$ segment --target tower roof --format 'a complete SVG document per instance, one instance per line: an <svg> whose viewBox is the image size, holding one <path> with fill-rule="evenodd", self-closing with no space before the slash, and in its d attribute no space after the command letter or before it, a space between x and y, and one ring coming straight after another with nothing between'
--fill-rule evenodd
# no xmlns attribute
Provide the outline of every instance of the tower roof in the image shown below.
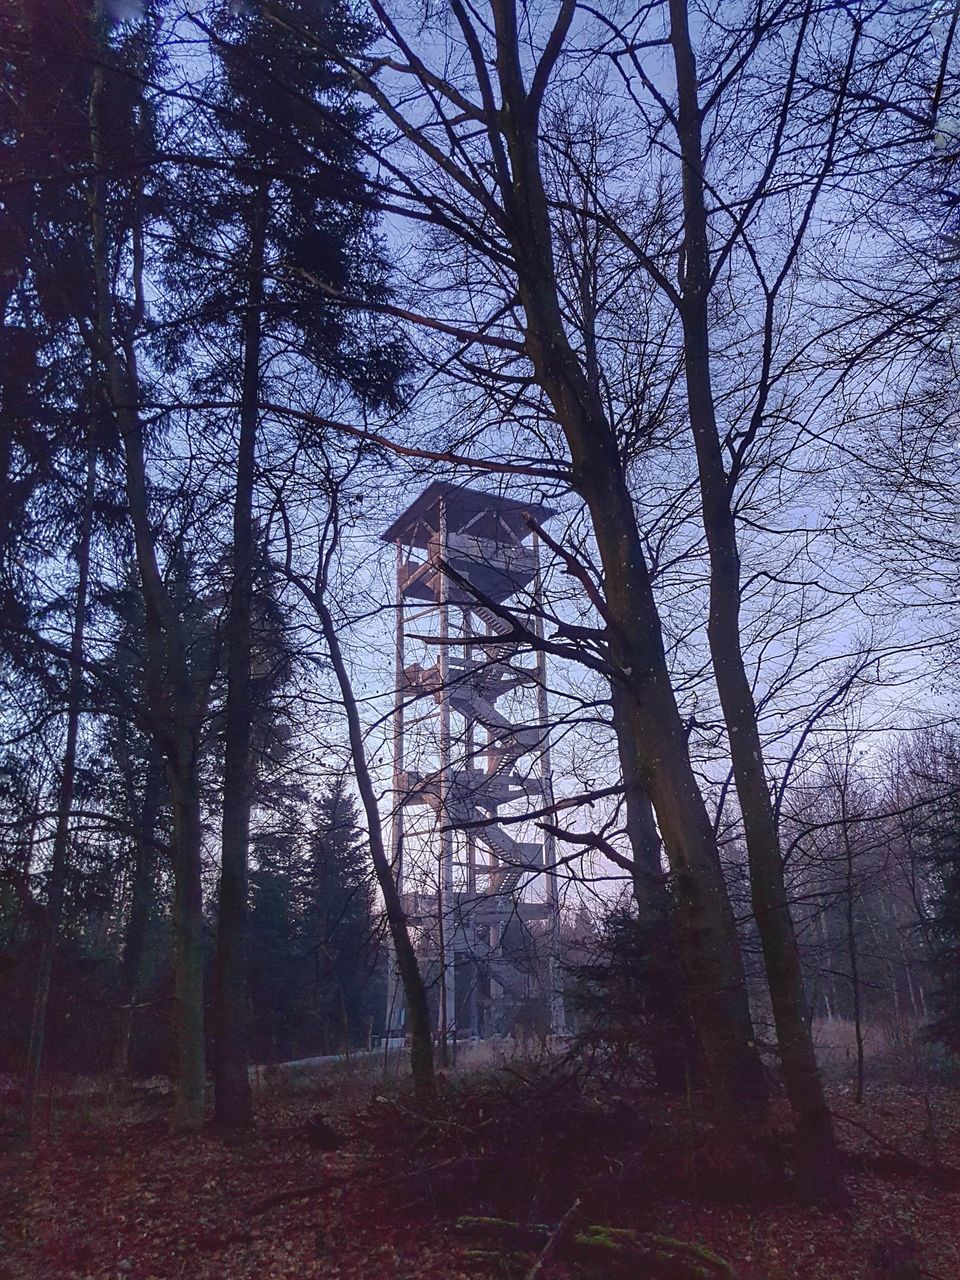
<svg viewBox="0 0 960 1280"><path fill-rule="evenodd" d="M445 500L448 532L460 532L466 529L475 537L497 540L498 526L506 525L518 542L529 536L530 531L522 516L529 515L540 524L557 513L545 506L442 481L436 481L429 485L393 522L380 538L387 543L401 540L415 547L426 547L431 534L439 529L441 499Z"/></svg>

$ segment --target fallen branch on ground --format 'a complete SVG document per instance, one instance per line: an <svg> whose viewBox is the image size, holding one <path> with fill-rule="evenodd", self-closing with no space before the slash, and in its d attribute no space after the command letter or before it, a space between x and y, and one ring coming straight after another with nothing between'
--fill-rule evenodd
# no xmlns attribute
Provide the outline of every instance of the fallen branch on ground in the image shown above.
<svg viewBox="0 0 960 1280"><path fill-rule="evenodd" d="M565 1213L549 1236L526 1276L524 1280L535 1280L552 1254L556 1252L559 1245L572 1227L573 1220L581 1202L578 1196Z"/></svg>
<svg viewBox="0 0 960 1280"><path fill-rule="evenodd" d="M831 1111L834 1118L861 1131L889 1154L888 1162L878 1171L895 1173L922 1178L941 1188L954 1189L960 1186L960 1169L940 1163L934 1166L928 1165L910 1155L866 1126L860 1121L836 1111ZM872 1163L876 1166L882 1157L874 1157Z"/></svg>
<svg viewBox="0 0 960 1280"><path fill-rule="evenodd" d="M496 1240L511 1252L522 1255L538 1249L538 1258L552 1244L551 1254L556 1259L570 1264L602 1269L603 1276L629 1278L633 1280L736 1280L734 1271L725 1261L706 1247L653 1234L594 1223L570 1233L564 1231L572 1210L557 1225L525 1224L495 1218L461 1217L455 1225L461 1234Z"/></svg>
<svg viewBox="0 0 960 1280"><path fill-rule="evenodd" d="M273 1194L252 1204L247 1210L248 1216L258 1215L280 1205L293 1201L321 1194L336 1187L345 1185L353 1179L354 1173L346 1176L322 1181L284 1190Z"/></svg>

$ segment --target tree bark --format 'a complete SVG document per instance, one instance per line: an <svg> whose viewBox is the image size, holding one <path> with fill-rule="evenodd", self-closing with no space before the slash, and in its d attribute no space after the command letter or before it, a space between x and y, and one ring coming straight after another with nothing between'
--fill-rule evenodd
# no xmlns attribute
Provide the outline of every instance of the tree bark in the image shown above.
<svg viewBox="0 0 960 1280"><path fill-rule="evenodd" d="M180 623L159 571L149 517L142 428L136 411L117 409L123 436L128 502L143 593L148 700L151 729L164 754L172 811L171 857L174 874L174 1034L176 1046L176 1095L172 1123L175 1132L197 1132L203 1123L205 1074L203 979L202 833L199 776L199 711Z"/></svg>
<svg viewBox="0 0 960 1280"><path fill-rule="evenodd" d="M788 903L775 812L766 777L755 702L743 659L740 629L740 565L731 483L724 466L711 382L709 317L710 257L703 170L702 129L695 58L690 39L686 0L670 0L671 32L679 100L677 127L683 164L684 252L681 310L688 403L699 473L702 516L710 560L710 606L708 636L714 673L726 725L748 851L753 909L759 930L787 1092L797 1119L800 1175L807 1191L829 1195L837 1190L835 1144L815 1054L796 937Z"/></svg>
<svg viewBox="0 0 960 1280"><path fill-rule="evenodd" d="M67 873L69 832L74 791L79 724L83 650L89 580L90 557L97 470L97 448L91 427L77 553L78 574L70 654L70 671L68 684L66 739L58 793L57 818L47 889L46 910L33 1004L24 1094L24 1120L28 1133L33 1130L44 1046L53 967L62 918Z"/></svg>
<svg viewBox="0 0 960 1280"><path fill-rule="evenodd" d="M214 1022L215 1121L230 1130L246 1130L252 1122L252 1098L249 1076L247 1015L246 946L248 907L248 853L253 777L251 754L251 722L253 711L251 692L252 618L254 551L253 508L256 442L259 414L263 289L268 183L261 180L252 196L247 304L243 325L243 367L236 483L233 519L232 578L229 610L221 865L215 977Z"/></svg>
<svg viewBox="0 0 960 1280"><path fill-rule="evenodd" d="M629 751L629 729L623 718L627 715L623 688L614 683L611 688L614 730L616 737L623 786L627 837L634 856L632 878L634 896L640 921L660 921L670 916L671 903L661 862L662 845L649 796L646 790L635 752Z"/></svg>
<svg viewBox="0 0 960 1280"><path fill-rule="evenodd" d="M676 1093L686 1089L691 1075L689 1014L678 994L674 961L678 954L676 921L671 897L661 863L663 849L651 802L638 767L637 752L629 752L630 734L618 723L624 713L622 688L612 685L614 720L623 782L627 833L633 856L632 884L645 962L646 999L651 1018L650 1056L657 1087L665 1093Z"/></svg>

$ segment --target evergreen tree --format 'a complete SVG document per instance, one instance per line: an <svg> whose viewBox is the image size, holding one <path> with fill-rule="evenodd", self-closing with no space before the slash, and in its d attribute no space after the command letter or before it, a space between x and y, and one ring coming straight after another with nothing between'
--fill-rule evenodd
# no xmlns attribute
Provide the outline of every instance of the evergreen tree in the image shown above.
<svg viewBox="0 0 960 1280"><path fill-rule="evenodd" d="M257 840L250 924L250 987L256 1051L265 1060L343 1052L366 1043L373 1025L381 1018L384 995L378 936L379 919L374 904L367 851L359 825L357 806L342 780L329 787L313 805L308 826L292 838L289 830Z"/></svg>
<svg viewBox="0 0 960 1280"><path fill-rule="evenodd" d="M372 1000L377 952L369 858L360 829L356 803L341 781L330 787L317 801L307 845L307 856L300 887L302 952L313 960L313 1012L324 1051L333 1051L366 1041L374 1008Z"/></svg>
<svg viewBox="0 0 960 1280"><path fill-rule="evenodd" d="M105 426L97 407L89 353L75 322L78 314L89 319L93 297L84 173L90 166L90 139L85 115L91 84L91 9L79 0L63 5L41 0L37 3L12 3L0 15L0 60L6 91L0 99L0 492L0 648L8 679L25 670L34 673L43 666L28 636L42 614L37 577L54 550L79 539L86 463L92 437L102 452Z"/></svg>
<svg viewBox="0 0 960 1280"><path fill-rule="evenodd" d="M33 142L58 138L51 180L40 183L37 199L20 201L14 211L31 290L49 332L64 331L71 346L82 352L92 421L85 434L92 445L95 418L98 449L109 450L120 463L144 606L147 691L151 728L164 757L173 811L172 849L175 872L176 997L178 1085L175 1126L195 1130L202 1121L204 1076L203 1059L201 827L198 750L205 709L202 687L196 688L185 634L160 561L147 453L150 427L141 411L144 389L140 344L147 309L146 248L150 227L162 213L154 177L157 159L155 102L149 86L161 71L157 15L152 9L137 20L112 23L99 0L72 0L65 5L22 6L15 44L16 99L23 118L23 136Z"/></svg>
<svg viewBox="0 0 960 1280"><path fill-rule="evenodd" d="M201 383L234 394L238 409L227 664L222 843L214 1014L216 1118L225 1127L244 1128L251 1122L251 1098L247 1066L245 966L250 818L255 781L251 739L255 504L258 469L270 463L263 457L261 408L275 380L303 379L314 401L345 392L364 407L396 399L403 355L397 339L384 340L330 297L332 291L369 298L383 295L386 269L366 191L358 138L368 126L347 76L318 51L331 44L350 56L362 52L371 34L343 0L292 0L272 7L269 17L225 7L206 28L214 61L211 136L220 147L211 158L219 180L211 185L208 165L195 169L193 184L203 184L203 200L190 188L168 265L169 279L193 302L180 341L221 334L224 360L212 359L202 370Z"/></svg>
<svg viewBox="0 0 960 1280"><path fill-rule="evenodd" d="M587 956L570 967L571 984L567 995L576 1018L579 1040L588 1045L601 1047L613 1067L630 1075L649 1074L661 1089L678 1093L692 1077L696 1058L696 1042L689 1010L684 1009L675 985L679 960L669 922L643 920L633 911L619 904L606 915L587 949ZM671 979L675 986L672 1001L666 997Z"/></svg>

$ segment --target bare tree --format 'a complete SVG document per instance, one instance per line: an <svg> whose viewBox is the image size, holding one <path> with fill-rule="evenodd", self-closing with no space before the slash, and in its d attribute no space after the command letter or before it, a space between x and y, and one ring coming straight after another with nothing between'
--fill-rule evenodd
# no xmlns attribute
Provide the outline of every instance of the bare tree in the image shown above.
<svg viewBox="0 0 960 1280"><path fill-rule="evenodd" d="M318 539L316 572L312 576L301 573L295 565L291 522L284 517L286 531L285 576L314 611L330 658L347 724L350 754L366 820L374 871L383 901L397 969L404 990L410 1035L412 1079L419 1102L429 1104L434 1092L433 1039L425 984L410 934L384 836L379 804L368 759L360 711L340 638L340 628L330 605L331 576L338 559L341 535L340 490L342 483L325 462L325 475L314 491L314 501L322 494L327 504ZM278 493L277 504L283 513L283 498Z"/></svg>
<svg viewBox="0 0 960 1280"><path fill-rule="evenodd" d="M517 7L497 1L489 6L489 28L457 2L451 7L471 79L466 91L428 67L381 5L374 7L401 61L392 68L417 88L416 107L402 107L403 86L394 95L373 78L377 65L340 60L426 168L422 175L392 174L410 213L433 220L464 247L511 277L516 299L477 326L436 325L466 342L501 350L528 366L562 432L569 452L569 479L590 512L603 572L602 623L613 675L623 691L616 727L652 801L672 872L678 932L690 1007L699 1032L707 1074L717 1096L748 1111L762 1107L765 1090L750 1019L736 934L711 822L690 763L686 732L671 685L656 602L616 432L566 328L555 263L550 210L540 158L540 121L545 95L574 18L575 4L565 2L533 62L521 38ZM515 322L518 336L496 334L501 318ZM436 129L445 140L443 148L435 142Z"/></svg>

